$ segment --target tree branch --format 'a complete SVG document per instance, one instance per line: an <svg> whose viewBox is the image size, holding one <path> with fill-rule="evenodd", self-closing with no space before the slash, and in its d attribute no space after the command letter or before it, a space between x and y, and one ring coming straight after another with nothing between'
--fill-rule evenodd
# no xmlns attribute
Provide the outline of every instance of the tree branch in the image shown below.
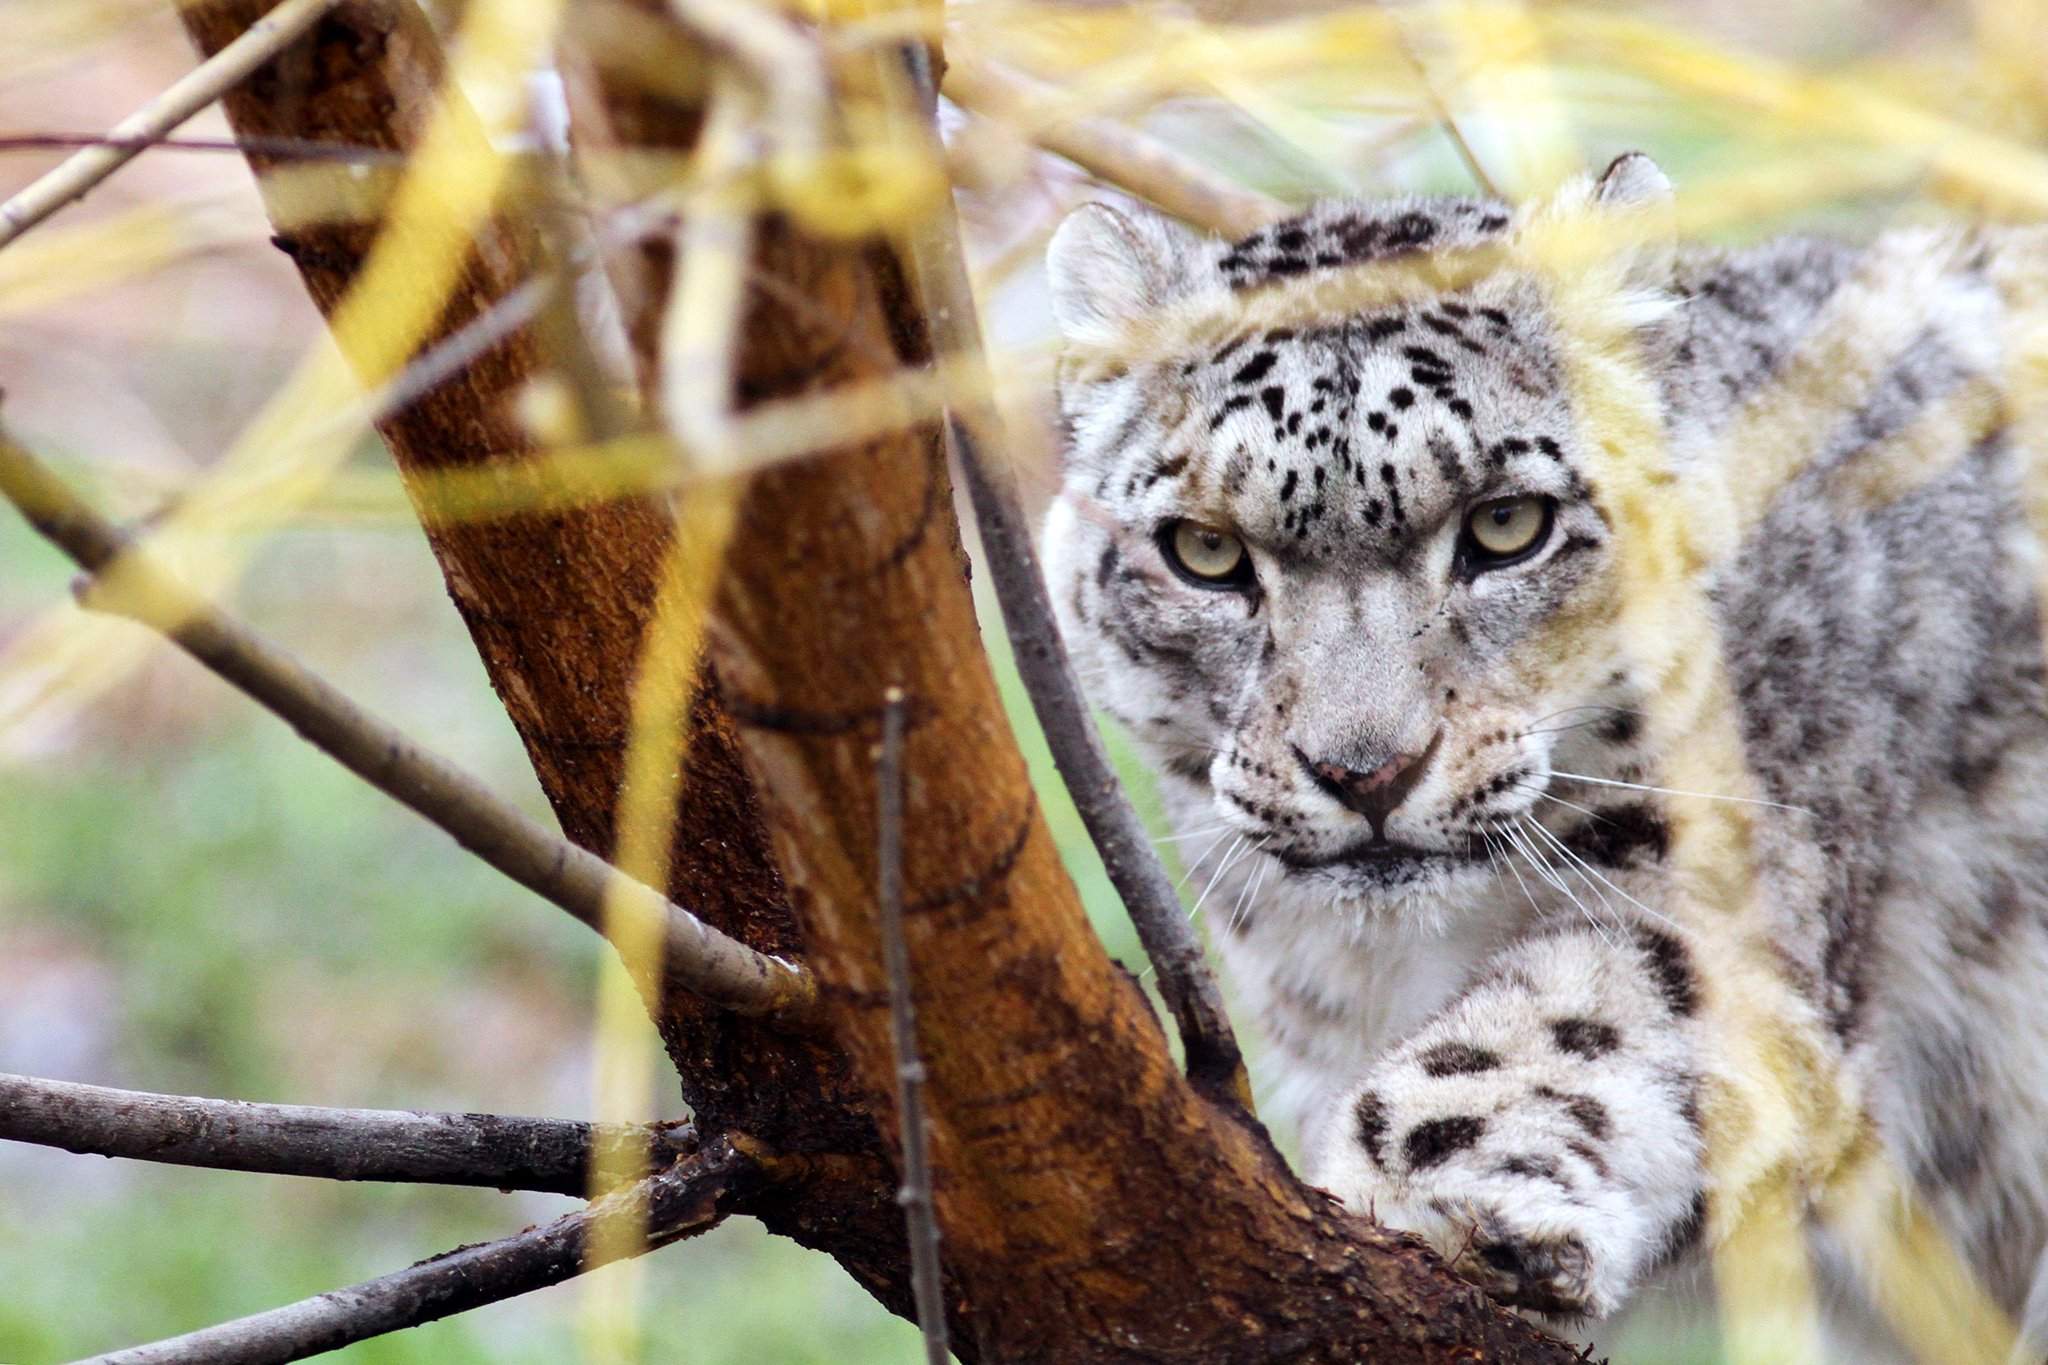
<svg viewBox="0 0 2048 1365"><path fill-rule="evenodd" d="M617 848L619 799L632 726L633 665L654 615L674 516L667 500L620 489L483 521L442 517L433 489L442 476L498 478L511 487L548 475L533 432L519 419L521 394L557 367L539 327L527 327L378 427L426 525L447 585L566 836L600 853ZM902 1222L868 1096L833 1039L717 1008L685 990L648 1002L701 1132L741 1132L795 1163L788 1179L751 1209L769 1229L830 1252L861 1283L907 1317L910 1307ZM232 91L223 104L238 138L287 137L385 148L415 157L434 112L461 105L433 26L417 4L349 3L283 63ZM673 813L667 894L758 951L810 961L717 680L707 668L690 710L682 792ZM628 161L645 148L663 165L695 146L702 48L676 25L665 0L574 7L565 68L578 148L593 129L612 128ZM373 241L371 224L303 222L268 158L251 156L273 220L294 250L290 260L321 312L333 318L360 282ZM431 344L460 329L547 268L543 244L517 198L507 196L479 239ZM261 11L262 0L217 0L180 10L187 29L207 53L232 41ZM661 78L648 87L625 78L625 69L574 59L618 15L637 17L631 52ZM636 352L650 362L667 292L665 268L620 292ZM596 210L606 222L652 189L600 173L618 164L604 158L581 166ZM669 258L666 232L611 254L615 261ZM830 314L849 307L844 290L802 279L803 291ZM472 137L479 156L491 151L480 123ZM800 1153L847 1153L846 1159L811 1160Z"/></svg>
<svg viewBox="0 0 2048 1365"><path fill-rule="evenodd" d="M1102 118L1049 119L1029 116L1031 105L1050 106L1059 97L1028 77L990 61L949 52L942 93L967 110L1021 130L1039 146L1070 161L1115 188L1148 201L1181 220L1235 240L1288 215L1286 204L1231 182L1170 147L1130 127Z"/></svg>
<svg viewBox="0 0 2048 1365"><path fill-rule="evenodd" d="M1036 556L999 415L988 398L988 381L971 379L953 397L948 429L970 495L991 577L1023 681L1062 777L1157 973L1161 993L1182 1035L1189 1077L1212 1095L1227 1094L1250 1110L1251 1090L1217 984L1171 882L1116 774L1073 676ZM912 259L937 354L965 359L987 372L983 339L954 214L944 210L924 216L910 235ZM906 48L923 117L929 119L937 98L924 49ZM936 151L937 133L927 122L921 136Z"/></svg>
<svg viewBox="0 0 2048 1365"><path fill-rule="evenodd" d="M108 1353L80 1365L272 1365L335 1350L351 1343L430 1322L557 1284L604 1263L586 1258L589 1248L606 1244L599 1225L620 1216L638 1219L648 1235L635 1252L650 1251L706 1230L736 1210L751 1184L752 1165L721 1137L701 1153L576 1212L507 1238L450 1252L379 1279L171 1339Z"/></svg>
<svg viewBox="0 0 2048 1365"><path fill-rule="evenodd" d="M403 158L385 150L288 138L123 137L113 132L98 134L43 132L35 133L0 134L0 152L14 152L111 148L137 154L150 150L264 155L287 161L324 162L359 165L403 165Z"/></svg>
<svg viewBox="0 0 2048 1365"><path fill-rule="evenodd" d="M666 979L728 1009L799 1018L812 1008L816 992L808 972L793 963L755 952L585 850L547 831L448 760L417 746L394 727L365 711L285 653L211 606L63 485L34 456L0 434L0 494L91 576L80 597L89 605L147 624L292 725L301 735L368 782L439 826L473 854L602 933L607 928L607 893L613 929L637 919L656 921Z"/></svg>
<svg viewBox="0 0 2048 1365"><path fill-rule="evenodd" d="M922 1099L925 1071L918 1052L911 966L903 924L903 743L910 702L900 688L885 695L881 742L877 754L878 808L878 907L896 1062L898 1118L901 1148L899 1201L904 1207L911 1261L914 1300L928 1365L948 1365L947 1325L926 1116Z"/></svg>
<svg viewBox="0 0 2048 1365"><path fill-rule="evenodd" d="M351 1181L382 1181L471 1186L586 1196L593 1170L656 1170L672 1162L691 1142L683 1125L594 1125L585 1122L487 1114L325 1108L166 1095L0 1073L0 1139L57 1147L69 1152L208 1168Z"/></svg>
<svg viewBox="0 0 2048 1365"><path fill-rule="evenodd" d="M146 148L194 116L298 39L342 0L285 0L236 39L110 131L104 144L85 148L0 206L0 248L92 190Z"/></svg>

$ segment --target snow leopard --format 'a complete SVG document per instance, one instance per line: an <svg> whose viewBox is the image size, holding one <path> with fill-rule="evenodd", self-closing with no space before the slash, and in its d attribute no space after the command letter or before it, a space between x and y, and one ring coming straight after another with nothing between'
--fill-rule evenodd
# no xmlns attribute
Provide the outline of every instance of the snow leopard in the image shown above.
<svg viewBox="0 0 2048 1365"><path fill-rule="evenodd" d="M1525 204L1472 196L1325 202L1231 243L1136 205L1077 208L1047 249L1064 466L1041 533L1046 578L1083 688L1152 766L1234 993L1266 1038L1263 1106L1300 1124L1304 1178L1384 1223L1419 1234L1499 1301L1584 1331L1681 1283L1711 1287L1760 1190L1782 1192L1821 1280L1830 1339L1877 1360L1929 1326L1901 1321L1867 1243L1913 1227L1954 1260L2002 1342L2042 1359L2048 1301L2048 715L2031 457L2043 453L2039 415L2020 399L2041 376L2041 231L1967 223L1891 227L1857 241L1793 235L1735 247L1679 241L1671 180L1641 153ZM1891 1182L1858 1233L1828 1219L1829 1199L1875 1171Z"/></svg>

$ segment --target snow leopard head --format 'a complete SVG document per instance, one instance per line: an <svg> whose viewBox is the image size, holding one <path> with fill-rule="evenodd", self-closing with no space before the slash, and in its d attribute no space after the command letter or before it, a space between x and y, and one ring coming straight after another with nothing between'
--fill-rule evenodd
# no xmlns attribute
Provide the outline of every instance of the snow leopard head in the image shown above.
<svg viewBox="0 0 2048 1365"><path fill-rule="evenodd" d="M1204 238L1154 213L1087 206L1066 220L1049 250L1054 310L1066 340L1059 394L1067 447L1063 486L1046 523L1044 561L1063 626L1091 699L1130 729L1187 807L1206 792L1219 815L1294 878L1349 898L1390 902L1486 872L1490 840L1541 799L1562 756L1641 743L1636 681L1617 624L1613 530L1574 406L1550 287L1516 246L1570 200L1590 218L1638 216L1664 202L1670 186L1646 157L1630 156L1543 206L1518 212L1486 199L1326 204L1232 244ZM1668 312L1636 262L1626 277L1647 338Z"/></svg>

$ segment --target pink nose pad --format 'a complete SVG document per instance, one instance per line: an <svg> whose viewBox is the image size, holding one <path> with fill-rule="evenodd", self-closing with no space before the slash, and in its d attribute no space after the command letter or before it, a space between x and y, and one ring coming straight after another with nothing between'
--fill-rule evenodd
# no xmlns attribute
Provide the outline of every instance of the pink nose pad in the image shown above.
<svg viewBox="0 0 2048 1365"><path fill-rule="evenodd" d="M1346 808L1368 819L1377 840L1384 840L1384 822L1421 781L1441 745L1442 733L1440 729L1420 754L1394 754L1367 773L1337 763L1311 760L1295 751L1319 786Z"/></svg>

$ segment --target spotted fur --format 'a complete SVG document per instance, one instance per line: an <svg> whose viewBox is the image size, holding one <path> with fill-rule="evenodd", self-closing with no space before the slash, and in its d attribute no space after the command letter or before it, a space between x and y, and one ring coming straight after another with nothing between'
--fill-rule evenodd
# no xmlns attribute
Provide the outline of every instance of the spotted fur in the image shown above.
<svg viewBox="0 0 2048 1365"><path fill-rule="evenodd" d="M1667 490L1702 528L1675 574L1707 602L1742 752L1751 860L1785 1036L1853 1116L1848 1127L1906 1177L1986 1289L2037 1340L2048 1340L2048 991L2048 712L2020 421L2005 393L2021 260L2048 265L2038 233L1915 228L1859 245L1789 238L1736 252L1674 247L1652 230L1669 187L1647 159L1631 156L1546 204L1514 211L1481 198L1328 204L1231 245L1148 214L1089 207L1068 221L1051 248L1055 310L1069 343L1059 387L1068 463L1044 533L1048 579L1085 686L1157 765L1171 813L1193 839L1213 936L1272 1046L1273 1104L1302 1122L1307 1175L1356 1205L1431 1237L1462 1271L1510 1303L1565 1318L1611 1315L1666 1269L1697 1256L1731 1190L1708 1142L1740 1142L1742 1066L1708 1019L1735 989L1715 974L1730 937L1680 872L1666 762L1696 714L1668 700L1686 686L1627 607L1628 479ZM1630 230L1574 278L1599 280L1609 341L1587 342L1527 244L1570 214ZM1618 451L1595 444L1574 402L1589 364L1645 375L1661 440ZM1460 555L1461 525L1479 502L1534 495L1555 509L1547 540L1525 561L1480 571ZM1227 530L1247 545L1255 575L1225 590L1191 582L1168 562L1168 529L1180 518ZM1396 768L1407 786L1385 812L1356 796Z"/></svg>

